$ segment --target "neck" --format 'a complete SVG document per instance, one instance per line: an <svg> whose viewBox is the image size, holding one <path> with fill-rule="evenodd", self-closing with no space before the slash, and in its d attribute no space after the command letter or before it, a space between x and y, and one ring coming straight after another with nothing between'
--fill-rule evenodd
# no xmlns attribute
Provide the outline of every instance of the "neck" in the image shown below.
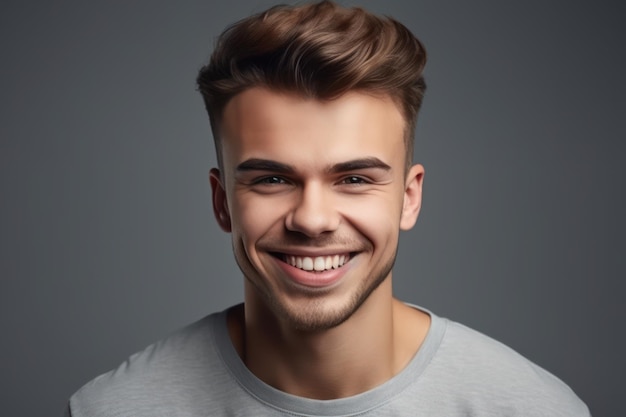
<svg viewBox="0 0 626 417"><path fill-rule="evenodd" d="M232 340L249 370L266 383L278 389L291 394L314 399L331 399L347 397L361 393L380 385L402 370L414 355L425 337L429 324L429 316L393 299L391 295L391 280L387 278L368 298L350 318L338 326L323 331L300 331L283 322L257 298L249 295L250 289L246 289L246 304L237 314L232 314L229 323Z"/></svg>

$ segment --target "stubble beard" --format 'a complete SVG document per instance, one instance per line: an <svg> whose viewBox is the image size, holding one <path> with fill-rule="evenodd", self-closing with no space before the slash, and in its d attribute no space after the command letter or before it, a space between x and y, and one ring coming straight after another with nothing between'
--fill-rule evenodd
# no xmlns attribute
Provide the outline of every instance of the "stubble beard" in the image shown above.
<svg viewBox="0 0 626 417"><path fill-rule="evenodd" d="M239 258L239 256L235 256L238 265L246 278L260 296L266 305L278 320L285 322L293 329L300 332L313 333L331 329L342 324L352 316L384 281L390 274L394 266L397 254L397 249L375 275L373 279L364 279L354 292L346 303L331 310L326 305L324 295L310 295L310 299L306 305L292 308L273 293L271 289L263 286L250 277Z"/></svg>

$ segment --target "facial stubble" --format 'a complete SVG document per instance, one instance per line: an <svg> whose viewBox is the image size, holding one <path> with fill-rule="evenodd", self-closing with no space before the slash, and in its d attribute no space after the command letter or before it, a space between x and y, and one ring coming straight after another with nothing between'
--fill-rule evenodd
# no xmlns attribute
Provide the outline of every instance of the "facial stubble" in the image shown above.
<svg viewBox="0 0 626 417"><path fill-rule="evenodd" d="M308 298L306 305L296 308L291 308L277 296L273 292L271 288L262 285L247 274L244 263L248 260L243 247L238 248L234 247L235 259L246 280L251 284L270 310L278 320L285 322L294 330L301 332L313 333L331 329L340 325L354 315L376 289L389 277L395 263L397 252L397 248L371 280L369 276L361 280L360 284L351 296L347 303L329 312L324 306L326 293L314 292L310 294L302 294L298 296Z"/></svg>

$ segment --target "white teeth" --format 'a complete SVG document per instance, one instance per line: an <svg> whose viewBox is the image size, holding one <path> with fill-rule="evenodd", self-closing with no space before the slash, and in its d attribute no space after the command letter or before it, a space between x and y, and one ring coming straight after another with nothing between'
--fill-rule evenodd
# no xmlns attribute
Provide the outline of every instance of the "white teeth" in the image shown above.
<svg viewBox="0 0 626 417"><path fill-rule="evenodd" d="M325 268L325 258L323 257L316 257L314 261L314 269L317 271L323 271Z"/></svg>
<svg viewBox="0 0 626 417"><path fill-rule="evenodd" d="M336 269L344 265L348 259L348 256L344 255L322 256L311 258L313 257L302 257L291 255L285 255L284 258L285 262L297 268L307 271L320 271Z"/></svg>
<svg viewBox="0 0 626 417"><path fill-rule="evenodd" d="M302 269L308 271L310 271L314 269L314 263L312 258L308 257L304 257L302 260Z"/></svg>

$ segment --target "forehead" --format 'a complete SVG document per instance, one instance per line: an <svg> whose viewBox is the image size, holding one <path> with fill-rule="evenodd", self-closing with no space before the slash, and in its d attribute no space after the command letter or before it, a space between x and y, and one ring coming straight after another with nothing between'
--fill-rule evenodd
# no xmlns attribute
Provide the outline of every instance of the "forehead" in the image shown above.
<svg viewBox="0 0 626 417"><path fill-rule="evenodd" d="M224 162L238 163L248 158L260 158L280 160L292 163L310 163L320 160L330 162L357 157L377 156L390 164L398 156L402 161L406 152L404 144L404 118L394 101L387 97L378 97L358 92L350 92L336 99L324 101L299 97L295 95L275 92L262 88L252 88L233 97L224 109L221 133Z"/></svg>

